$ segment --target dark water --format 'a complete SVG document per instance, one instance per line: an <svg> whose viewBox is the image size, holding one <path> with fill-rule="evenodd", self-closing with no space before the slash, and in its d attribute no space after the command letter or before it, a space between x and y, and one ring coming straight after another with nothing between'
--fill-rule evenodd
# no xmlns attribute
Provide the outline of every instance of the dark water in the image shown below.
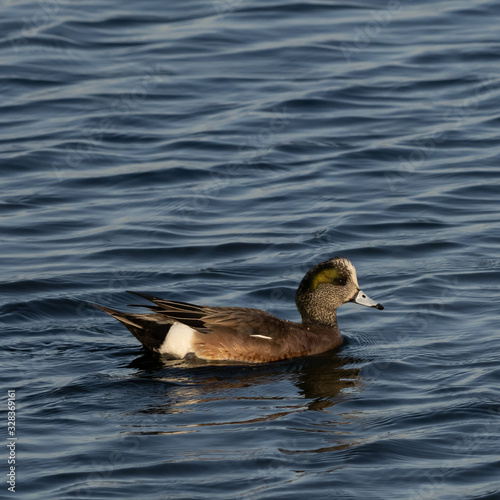
<svg viewBox="0 0 500 500"><path fill-rule="evenodd" d="M379 499L500 499L500 337L499 333L500 223L500 1L301 2L236 0L161 2L41 0L2 3L0 52L1 250L1 355L2 411L7 411L7 389L16 390L16 498L31 499L281 499L304 498ZM298 319L292 296L306 268L333 255L344 255L355 263L363 290L387 307L381 312L349 304L340 310L340 326L348 341L338 352L266 365L216 365L163 359L144 353L136 340L116 321L87 307L86 300L121 307L130 302L123 290L134 289L201 304L255 306L290 319ZM4 447L2 472L6 478L8 448ZM4 480L0 496L13 499ZM8 439L4 413L3 446Z"/></svg>

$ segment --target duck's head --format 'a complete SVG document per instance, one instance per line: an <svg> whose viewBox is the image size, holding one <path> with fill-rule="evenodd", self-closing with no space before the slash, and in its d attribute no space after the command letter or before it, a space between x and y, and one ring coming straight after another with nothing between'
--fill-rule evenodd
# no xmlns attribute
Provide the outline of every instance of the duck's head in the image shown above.
<svg viewBox="0 0 500 500"><path fill-rule="evenodd" d="M307 272L300 284L295 297L297 307L302 317L303 323L330 326L336 326L336 309L341 305L348 302L352 302L381 310L384 309L382 305L374 301L361 291L359 287L355 268L348 259L341 257L336 257L315 266Z"/></svg>

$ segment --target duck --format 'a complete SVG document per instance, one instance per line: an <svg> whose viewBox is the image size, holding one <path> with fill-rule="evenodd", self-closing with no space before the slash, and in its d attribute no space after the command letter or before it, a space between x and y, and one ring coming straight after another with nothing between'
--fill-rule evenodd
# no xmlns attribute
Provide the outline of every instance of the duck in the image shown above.
<svg viewBox="0 0 500 500"><path fill-rule="evenodd" d="M148 307L152 312L139 314L118 311L101 305L93 304L99 309L107 313L122 323L141 343L146 350L180 359L192 357L207 361L232 361L248 363L265 363L304 356L320 354L337 348L344 342L337 321L337 307L350 302L381 310L385 309L382 305L368 297L359 287L355 267L347 258L337 256L311 267L301 281L295 294L295 302L302 319L301 323L279 318L265 311L248 307L207 306L165 299L139 292L126 291L151 302L148 306L131 304L136 307Z"/></svg>

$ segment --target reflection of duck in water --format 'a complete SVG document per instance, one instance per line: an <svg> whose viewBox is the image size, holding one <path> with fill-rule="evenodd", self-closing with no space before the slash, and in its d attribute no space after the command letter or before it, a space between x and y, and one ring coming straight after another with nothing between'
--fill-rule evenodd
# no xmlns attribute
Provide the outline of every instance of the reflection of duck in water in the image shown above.
<svg viewBox="0 0 500 500"><path fill-rule="evenodd" d="M140 383L138 398L144 393L145 384L149 385L145 394L157 394L153 405L149 397L143 412L163 414L191 412L199 404L228 401L231 408L241 407L242 411L231 412L227 419L216 419L216 423L210 424L208 415L201 425L205 426L247 422L268 421L308 409L319 410L329 408L351 396L360 383L360 367L363 360L330 352L308 357L296 358L268 364L206 363L195 358L171 359L150 351L145 351L126 366L135 370ZM247 415L244 409L250 403L265 411Z"/></svg>
<svg viewBox="0 0 500 500"><path fill-rule="evenodd" d="M335 257L315 266L307 272L300 284L295 297L297 307L302 317L302 324L280 319L262 310L234 307L209 307L162 299L136 292L131 292L155 303L150 308L154 313L144 314L124 313L101 306L97 306L123 323L147 349L181 358L189 354L205 360L228 360L248 362L266 362L325 352L339 346L343 341L337 324L336 309L344 303L353 302L382 310L382 306L369 298L359 289L355 268L348 259Z"/></svg>

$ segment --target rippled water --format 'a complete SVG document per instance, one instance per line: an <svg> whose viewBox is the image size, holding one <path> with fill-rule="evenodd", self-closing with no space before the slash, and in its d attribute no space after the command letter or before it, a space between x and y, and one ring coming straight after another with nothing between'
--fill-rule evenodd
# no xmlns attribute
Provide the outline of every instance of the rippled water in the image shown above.
<svg viewBox="0 0 500 500"><path fill-rule="evenodd" d="M41 0L3 3L0 84L1 217L2 411L7 410L7 389L16 390L16 491L22 499L197 499L214 498L469 499L500 499L500 338L499 334L500 222L500 89L499 42L500 1L276 2L241 0L142 2ZM258 307L289 319L299 319L292 298L305 269L335 254L354 261L362 289L387 308L382 312L346 304L338 316L346 342L339 350L312 357L254 366L199 363L166 359L143 352L137 341L118 322L88 307L87 301L125 308L128 288L201 304ZM4 482L1 495L10 495Z"/></svg>

